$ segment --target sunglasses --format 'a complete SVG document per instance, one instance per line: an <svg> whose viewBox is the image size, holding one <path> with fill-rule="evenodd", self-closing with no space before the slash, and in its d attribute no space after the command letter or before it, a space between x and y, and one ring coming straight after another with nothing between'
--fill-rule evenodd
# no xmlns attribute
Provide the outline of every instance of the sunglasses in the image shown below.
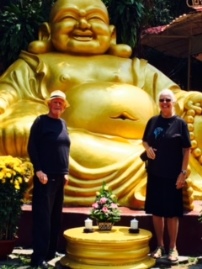
<svg viewBox="0 0 202 269"><path fill-rule="evenodd" d="M172 101L170 100L172 99L165 98L167 99L159 99L159 102L167 102L167 103Z"/></svg>

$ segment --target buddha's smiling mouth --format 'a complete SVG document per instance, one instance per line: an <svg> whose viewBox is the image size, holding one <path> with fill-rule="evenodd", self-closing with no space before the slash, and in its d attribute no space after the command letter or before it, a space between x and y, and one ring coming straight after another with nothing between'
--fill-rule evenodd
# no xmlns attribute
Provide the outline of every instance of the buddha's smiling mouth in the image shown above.
<svg viewBox="0 0 202 269"><path fill-rule="evenodd" d="M93 38L92 37L84 36L74 36L74 39L80 41L91 41Z"/></svg>
<svg viewBox="0 0 202 269"><path fill-rule="evenodd" d="M110 118L115 119L127 120L136 121L137 119L133 117L133 116L126 112L123 112L115 116L111 116Z"/></svg>
<svg viewBox="0 0 202 269"><path fill-rule="evenodd" d="M91 31L83 31L78 30L74 31L73 37L75 40L82 41L89 41L93 39L93 35Z"/></svg>

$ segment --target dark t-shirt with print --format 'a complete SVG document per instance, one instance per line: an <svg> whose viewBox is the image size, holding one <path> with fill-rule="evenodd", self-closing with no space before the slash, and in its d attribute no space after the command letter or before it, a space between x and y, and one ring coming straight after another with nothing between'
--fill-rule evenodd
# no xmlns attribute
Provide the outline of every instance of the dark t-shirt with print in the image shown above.
<svg viewBox="0 0 202 269"><path fill-rule="evenodd" d="M177 177L180 172L182 167L183 153L183 148L187 148L191 147L189 133L186 122L181 118L177 116L174 116L170 118L164 118L160 115L152 118L148 121L143 137L143 141L147 142L150 146L156 149L156 158L153 160L149 160L147 171L152 174L157 176L170 177Z"/></svg>

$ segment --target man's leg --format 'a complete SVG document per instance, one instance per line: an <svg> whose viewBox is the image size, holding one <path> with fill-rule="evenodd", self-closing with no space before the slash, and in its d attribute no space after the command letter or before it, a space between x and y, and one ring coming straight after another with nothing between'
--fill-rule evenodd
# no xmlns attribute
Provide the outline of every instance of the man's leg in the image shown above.
<svg viewBox="0 0 202 269"><path fill-rule="evenodd" d="M37 177L34 177L34 183L33 196L32 203L33 225L33 252L31 261L31 265L36 266L41 264L45 259L49 243L50 229L50 208L49 201L48 188L48 184L43 185L39 181Z"/></svg>
<svg viewBox="0 0 202 269"><path fill-rule="evenodd" d="M51 219L51 225L50 238L50 242L48 252L46 257L48 261L49 260L54 259L57 248L58 239L61 228L62 214L63 203L64 197L64 176L58 176L54 182L52 182L55 187L53 188L55 192L54 193L54 202L52 206Z"/></svg>

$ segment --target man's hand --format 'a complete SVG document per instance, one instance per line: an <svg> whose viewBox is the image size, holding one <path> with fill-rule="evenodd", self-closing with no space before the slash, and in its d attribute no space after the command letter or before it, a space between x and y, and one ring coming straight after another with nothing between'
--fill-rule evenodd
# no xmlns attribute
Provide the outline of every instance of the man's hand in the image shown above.
<svg viewBox="0 0 202 269"><path fill-rule="evenodd" d="M69 181L68 175L64 175L65 182L64 185L67 186Z"/></svg>
<svg viewBox="0 0 202 269"><path fill-rule="evenodd" d="M42 184L47 184L48 180L48 178L46 174L41 171L37 171L36 174L39 180Z"/></svg>

